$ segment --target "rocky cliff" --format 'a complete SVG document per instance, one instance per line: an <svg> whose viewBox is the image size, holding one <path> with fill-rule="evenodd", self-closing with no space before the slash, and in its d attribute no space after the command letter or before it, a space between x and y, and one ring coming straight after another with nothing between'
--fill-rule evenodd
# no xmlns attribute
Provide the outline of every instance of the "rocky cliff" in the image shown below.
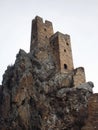
<svg viewBox="0 0 98 130"><path fill-rule="evenodd" d="M20 50L16 57L15 64L11 66L8 66L3 77L2 85L0 87L0 130L91 130L98 129L98 94L93 94L92 88L94 87L93 83L91 82L87 82L81 83L81 78L80 71L83 72L84 70L82 67L75 69L68 71L70 72L65 73L61 73L56 71L56 67L53 61L51 58L46 60L42 62L36 56L36 51L31 51L30 53L26 53L24 50ZM84 81L83 79L82 82Z"/></svg>
<svg viewBox="0 0 98 130"><path fill-rule="evenodd" d="M92 93L93 83L91 82L85 83L79 86L75 87L73 87L73 77L74 73L65 74L55 73L55 66L51 66L51 70L49 72L48 70L49 64L45 64L43 65L38 61L34 55L34 53L29 53L28 55L25 51L21 50L20 50L16 58L15 64L12 66L8 66L8 67L3 76L3 79L2 86L0 86L0 130L55 130L81 130L81 129L85 124L86 119L87 121L89 111L88 110L88 99L93 95Z"/></svg>

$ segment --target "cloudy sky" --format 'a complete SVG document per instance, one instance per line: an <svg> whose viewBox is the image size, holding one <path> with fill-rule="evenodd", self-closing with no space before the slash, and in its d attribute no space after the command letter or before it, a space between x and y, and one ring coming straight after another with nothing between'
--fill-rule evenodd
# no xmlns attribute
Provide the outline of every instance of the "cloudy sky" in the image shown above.
<svg viewBox="0 0 98 130"><path fill-rule="evenodd" d="M31 25L31 21L37 14L45 20L49 20L53 22L54 30L54 32L59 31L65 34L69 34L71 36L71 40L73 55L75 69L77 67L83 66L85 68L86 78L87 81L93 81L95 86L94 88L94 92L98 92L98 81L97 77L98 73L98 58L97 60L98 52L98 0L0 0L0 82L2 82L2 76L8 65L10 65L14 64L15 59L18 52L20 48L24 49L27 52L29 52L30 42Z"/></svg>

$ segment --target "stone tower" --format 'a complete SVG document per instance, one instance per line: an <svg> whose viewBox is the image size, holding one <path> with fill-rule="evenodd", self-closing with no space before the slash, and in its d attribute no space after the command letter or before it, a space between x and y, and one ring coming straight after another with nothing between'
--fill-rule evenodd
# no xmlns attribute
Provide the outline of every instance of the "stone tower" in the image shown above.
<svg viewBox="0 0 98 130"><path fill-rule="evenodd" d="M31 51L35 50L36 52L36 56L38 59L39 60L43 61L49 58L49 54L50 56L51 54L52 62L53 60L56 67L56 71L61 73L65 73L70 71L73 70L74 67L73 64L72 52L71 47L70 36L66 34L66 35L59 32L58 32L54 34L53 31L52 23L49 21L45 21L45 23L44 24L43 19L38 16L37 15L33 21L32 21L31 38L31 42L30 51Z"/></svg>
<svg viewBox="0 0 98 130"><path fill-rule="evenodd" d="M49 38L52 34L53 36L53 30L52 23L51 22L46 20L45 23L44 23L42 18L38 16L37 15L33 21L32 19L32 23L31 36L31 44L30 51L34 49L35 47L39 47L39 48L44 46L45 45L49 43Z"/></svg>
<svg viewBox="0 0 98 130"><path fill-rule="evenodd" d="M71 47L70 36L66 34L66 35L63 34L59 32L55 33L50 39L51 46L52 46L55 59L56 65L58 69L61 73L65 72L69 72L69 71L74 69L73 64L72 52Z"/></svg>
<svg viewBox="0 0 98 130"><path fill-rule="evenodd" d="M37 15L33 21L32 19L32 23L31 36L31 40L30 51L35 50L36 52L36 56L39 60L44 61L47 57L48 59L48 52L50 52L50 48L49 39L53 34L53 29L52 24L51 22L46 20L45 23L44 23L42 18L38 16Z"/></svg>

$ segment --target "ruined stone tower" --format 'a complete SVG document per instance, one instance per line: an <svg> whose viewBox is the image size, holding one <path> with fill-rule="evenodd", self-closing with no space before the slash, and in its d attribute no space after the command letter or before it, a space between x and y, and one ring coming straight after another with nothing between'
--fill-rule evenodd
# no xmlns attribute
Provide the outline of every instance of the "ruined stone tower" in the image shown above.
<svg viewBox="0 0 98 130"><path fill-rule="evenodd" d="M58 69L61 73L66 72L70 72L68 71L73 70L74 67L73 66L72 52L71 49L70 36L66 34L66 35L63 34L59 32L55 33L52 37L51 35L50 42L50 43L52 47L55 58L55 61Z"/></svg>
<svg viewBox="0 0 98 130"><path fill-rule="evenodd" d="M50 54L52 58L56 67L56 71L58 72L65 73L70 71L73 70L74 67L73 64L72 52L71 47L70 36L66 34L66 35L59 32L58 32L54 34L53 31L52 23L49 21L45 21L45 23L44 24L43 19L38 16L37 15L33 21L32 21L31 38L31 42L30 51L34 51L35 49L36 53L36 57L40 60L43 61L47 59L47 57L48 59Z"/></svg>
<svg viewBox="0 0 98 130"><path fill-rule="evenodd" d="M35 51L36 55L36 56L38 59L39 60L42 62L43 62L47 59L49 58L49 54L47 53L50 53L51 50L50 49L49 39L53 34L53 30L52 23L49 21L45 21L45 23L44 23L42 18L38 16L37 15L33 21L32 19L32 23L31 36L31 42L30 51Z"/></svg>
<svg viewBox="0 0 98 130"><path fill-rule="evenodd" d="M45 22L44 24L43 19L38 16L37 15L33 21L32 19L32 23L31 36L31 43L30 52L32 49L33 51L35 47L39 48L43 47L42 48L49 43L49 39L51 36L52 34L53 36L53 30L52 23L49 21L45 21Z"/></svg>

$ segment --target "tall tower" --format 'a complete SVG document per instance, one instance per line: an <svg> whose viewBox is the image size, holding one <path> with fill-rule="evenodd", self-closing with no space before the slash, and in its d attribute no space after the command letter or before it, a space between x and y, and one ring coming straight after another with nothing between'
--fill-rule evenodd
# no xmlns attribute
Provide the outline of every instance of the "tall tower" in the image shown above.
<svg viewBox="0 0 98 130"><path fill-rule="evenodd" d="M31 51L36 47L43 47L44 45L49 43L49 39L52 34L53 36L53 30L52 23L51 22L46 20L45 23L44 23L42 18L38 16L37 15L34 20L32 20L31 36L31 42L30 51Z"/></svg>
<svg viewBox="0 0 98 130"><path fill-rule="evenodd" d="M39 60L43 61L45 58L49 58L48 57L47 51L48 52L50 48L49 39L53 34L53 29L52 24L51 22L46 20L45 23L44 23L42 18L38 16L37 15L33 21L32 21L31 36L31 40L30 51L35 50L36 52L36 56Z"/></svg>
<svg viewBox="0 0 98 130"><path fill-rule="evenodd" d="M74 69L73 63L72 52L71 47L70 36L66 34L66 35L63 34L59 32L55 33L50 39L50 42L53 49L53 53L56 66L57 70L57 71L62 73L69 72L69 71Z"/></svg>

